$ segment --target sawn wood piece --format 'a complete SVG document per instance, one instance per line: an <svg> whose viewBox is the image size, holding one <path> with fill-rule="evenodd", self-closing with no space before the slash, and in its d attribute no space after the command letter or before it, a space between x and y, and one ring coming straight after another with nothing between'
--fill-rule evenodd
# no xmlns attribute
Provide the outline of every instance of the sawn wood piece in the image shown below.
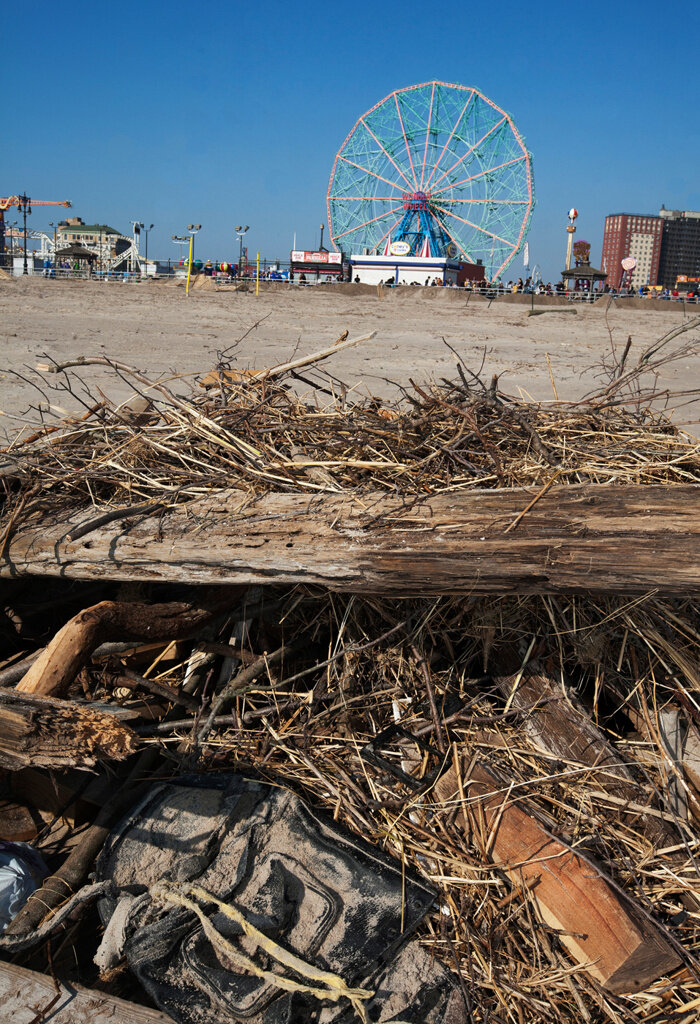
<svg viewBox="0 0 700 1024"><path fill-rule="evenodd" d="M655 927L635 911L634 905L617 894L603 873L584 860L571 848L551 835L529 810L526 803L509 794L509 788L487 767L476 761L468 772L469 761L464 761L461 769L464 800L458 819L470 832L486 857L505 870L515 885L530 891L544 922L558 931L560 940L577 963L585 965L590 974L610 992L619 994L641 991L657 978L676 968L680 962L678 956ZM442 802L462 802L459 783L453 767L435 784L435 797Z"/></svg>

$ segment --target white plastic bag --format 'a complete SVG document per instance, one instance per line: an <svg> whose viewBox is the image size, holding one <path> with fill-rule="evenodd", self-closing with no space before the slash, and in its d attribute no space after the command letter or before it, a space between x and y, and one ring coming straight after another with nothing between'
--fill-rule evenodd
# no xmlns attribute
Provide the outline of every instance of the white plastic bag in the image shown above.
<svg viewBox="0 0 700 1024"><path fill-rule="evenodd" d="M49 872L41 857L29 844L0 841L0 934L2 934L30 896L41 883Z"/></svg>

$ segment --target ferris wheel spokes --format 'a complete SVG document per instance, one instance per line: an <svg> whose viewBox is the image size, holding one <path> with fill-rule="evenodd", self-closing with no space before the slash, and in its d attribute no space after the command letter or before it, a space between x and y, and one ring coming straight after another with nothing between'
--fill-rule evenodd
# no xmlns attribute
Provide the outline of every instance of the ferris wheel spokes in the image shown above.
<svg viewBox="0 0 700 1024"><path fill-rule="evenodd" d="M431 173L425 185L425 190L428 190L432 177L446 151L475 95L475 90L472 89L458 117L438 158L434 161Z"/></svg>
<svg viewBox="0 0 700 1024"><path fill-rule="evenodd" d="M402 191L401 187L373 171L367 169L343 156L340 158L345 162L357 168L365 173L377 178L383 181L391 187L396 189L398 191Z"/></svg>
<svg viewBox="0 0 700 1024"><path fill-rule="evenodd" d="M405 129L396 91L394 94L394 98L403 136L414 182L413 188L418 191L418 183L415 172Z"/></svg>
<svg viewBox="0 0 700 1024"><path fill-rule="evenodd" d="M342 232L335 236L337 238L343 237L368 225L376 222L391 214L395 213L401 209L401 207L395 207L392 209L386 211L378 216L364 222L346 230L347 231ZM397 220L401 221L401 215Z"/></svg>
<svg viewBox="0 0 700 1024"><path fill-rule="evenodd" d="M513 164L526 159L526 153L518 157L482 171L477 174L453 183L436 190L431 193L434 197L437 194L473 181L485 175Z"/></svg>
<svg viewBox="0 0 700 1024"><path fill-rule="evenodd" d="M430 133L436 82L432 82L431 98L426 133L425 147L423 156L423 160L421 170L421 174L420 191L424 191L423 185L426 166L428 145Z"/></svg>
<svg viewBox="0 0 700 1024"><path fill-rule="evenodd" d="M498 122L475 143L446 171L432 183L436 185L466 159L477 150L480 145L507 120L505 116Z"/></svg>
<svg viewBox="0 0 700 1024"><path fill-rule="evenodd" d="M404 180L410 189L413 187L410 181L404 172L399 167L372 130L366 123L362 117L360 121L392 164Z"/></svg>
<svg viewBox="0 0 700 1024"><path fill-rule="evenodd" d="M466 225L475 229L497 240L502 242L507 245L511 244L508 240L484 228L469 220L462 218L448 210L441 211L448 216L452 217Z"/></svg>

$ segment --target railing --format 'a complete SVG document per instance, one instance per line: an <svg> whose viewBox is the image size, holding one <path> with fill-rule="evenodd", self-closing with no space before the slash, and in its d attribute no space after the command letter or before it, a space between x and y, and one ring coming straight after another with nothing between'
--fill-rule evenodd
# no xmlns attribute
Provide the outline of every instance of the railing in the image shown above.
<svg viewBox="0 0 700 1024"><path fill-rule="evenodd" d="M681 293L676 294L650 291L645 294L634 292L571 290L535 290L526 287L515 291L513 287L466 282L462 285L443 284L429 285L416 285L401 284L397 287L441 287L459 291L468 296L474 294L493 300L516 295L532 300L544 297L557 298L566 302L597 302L604 298L613 301L634 298L654 302L685 303L692 305L700 305L700 295ZM29 276L68 280L87 280L134 284L153 280L184 279L186 268L177 263L166 269L161 268L157 274L148 274L137 271L117 271L109 268L99 269L60 267L35 267L33 271L29 260ZM292 287L315 286L315 282L301 283L269 275L288 271L288 264L277 261L264 269L261 262L260 283L285 283ZM210 279L217 285L223 287L255 282L255 267L249 267L239 276L214 272ZM6 265L5 270L17 277L23 276L23 269ZM338 285L345 283L331 279L327 283ZM385 284L385 289L398 286Z"/></svg>

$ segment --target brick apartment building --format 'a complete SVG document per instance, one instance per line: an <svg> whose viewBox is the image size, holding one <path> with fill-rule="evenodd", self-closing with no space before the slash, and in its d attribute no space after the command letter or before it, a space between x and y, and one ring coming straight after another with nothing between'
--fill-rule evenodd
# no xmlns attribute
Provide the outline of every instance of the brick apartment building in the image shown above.
<svg viewBox="0 0 700 1024"><path fill-rule="evenodd" d="M613 287L619 287L622 274L621 260L625 257L633 257L638 261L631 282L634 289L646 284L674 288L680 275L692 278L700 277L700 212L667 210L662 206L659 216L621 213L607 216L605 220L601 268L608 273L608 283Z"/></svg>
<svg viewBox="0 0 700 1024"><path fill-rule="evenodd" d="M656 284L659 272L663 231L663 219L659 216L620 213L607 216L605 221L601 267L608 275L608 285L617 288L620 284L622 273L621 260L626 257L634 257L637 261L637 265L632 275L632 286L636 288L646 284Z"/></svg>

